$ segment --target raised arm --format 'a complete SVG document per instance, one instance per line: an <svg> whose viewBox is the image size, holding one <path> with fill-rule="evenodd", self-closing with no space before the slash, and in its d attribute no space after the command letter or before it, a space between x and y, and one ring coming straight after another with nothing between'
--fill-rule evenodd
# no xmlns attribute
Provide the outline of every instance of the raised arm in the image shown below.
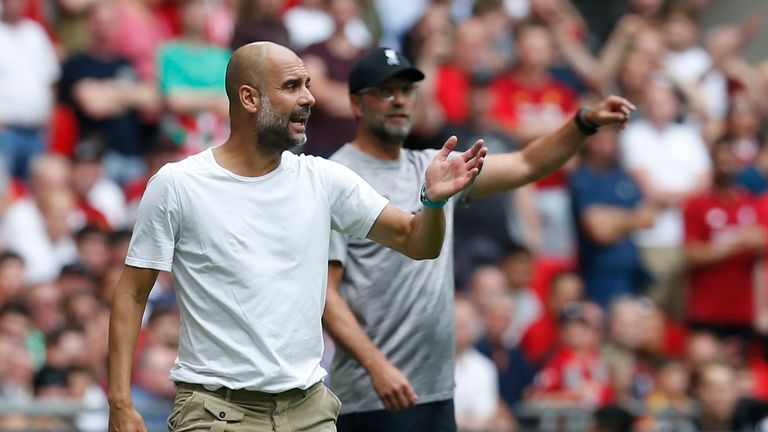
<svg viewBox="0 0 768 432"><path fill-rule="evenodd" d="M326 305L323 316L324 327L330 334L339 346L344 349L363 367L368 371L374 388L386 409L391 410L405 409L416 404L417 396L406 376L390 362L369 338L358 322L352 311L340 294L339 289L344 269L340 263L332 261L329 265Z"/></svg>
<svg viewBox="0 0 768 432"><path fill-rule="evenodd" d="M487 151L483 146L482 140L478 140L470 149L460 155L450 159L448 157L456 145L456 137L450 137L427 169L425 176L425 187L422 199L423 209L414 216L388 204L376 220L369 233L368 238L414 259L432 259L438 256L442 247L445 230L445 218L442 207L448 199L471 184L478 175L483 165ZM414 195L420 191L413 191Z"/></svg>
<svg viewBox="0 0 768 432"><path fill-rule="evenodd" d="M117 285L113 300L109 330L109 403L110 409L109 432L147 432L140 415L133 406L131 395L131 379L132 361L140 329L141 320L146 306L149 294L154 284L158 274L157 270L148 269L126 266L124 271Z"/></svg>
<svg viewBox="0 0 768 432"><path fill-rule="evenodd" d="M554 132L534 140L521 151L488 156L482 173L478 177L470 193L470 197L481 197L508 190L541 178L557 169L578 152L587 136L577 125L574 120L569 120ZM635 106L625 99L617 96L609 96L592 108L584 112L581 118L587 125L600 126L618 124L624 127Z"/></svg>

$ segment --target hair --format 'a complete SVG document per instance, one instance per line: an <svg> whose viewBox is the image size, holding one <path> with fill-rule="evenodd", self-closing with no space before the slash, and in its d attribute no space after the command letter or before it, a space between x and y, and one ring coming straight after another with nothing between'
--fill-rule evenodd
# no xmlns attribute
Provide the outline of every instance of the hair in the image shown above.
<svg viewBox="0 0 768 432"><path fill-rule="evenodd" d="M24 259L17 253L13 251L5 251L1 253L0 254L0 265L2 265L9 261L18 261L24 264Z"/></svg>
<svg viewBox="0 0 768 432"><path fill-rule="evenodd" d="M15 301L11 301L4 304L0 310L0 316L11 314L22 315L28 318L31 316L29 309L27 305L21 302Z"/></svg>
<svg viewBox="0 0 768 432"><path fill-rule="evenodd" d="M631 430L635 421L635 416L625 409L615 405L610 405L597 409L593 414L594 426L592 430L596 432L626 432Z"/></svg>
<svg viewBox="0 0 768 432"><path fill-rule="evenodd" d="M523 255L531 259L533 253L523 245L515 242L510 242L505 246L504 251L502 256L502 260L504 260L516 257Z"/></svg>
<svg viewBox="0 0 768 432"><path fill-rule="evenodd" d="M75 233L75 240L78 245L90 237L97 236L101 236L106 242L108 239L108 233L100 227L93 225L86 225Z"/></svg>

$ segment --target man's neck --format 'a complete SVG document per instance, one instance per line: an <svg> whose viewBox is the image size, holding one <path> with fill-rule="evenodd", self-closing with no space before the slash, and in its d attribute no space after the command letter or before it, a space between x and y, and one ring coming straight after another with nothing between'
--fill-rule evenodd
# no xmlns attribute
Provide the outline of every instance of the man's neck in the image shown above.
<svg viewBox="0 0 768 432"><path fill-rule="evenodd" d="M356 137L351 144L365 153L377 159L386 160L398 160L400 156L400 151L402 148L402 142L398 145L381 143L381 141L367 131L360 128Z"/></svg>
<svg viewBox="0 0 768 432"><path fill-rule="evenodd" d="M253 139L244 139L232 134L228 140L223 144L212 149L214 158L219 165L228 170L238 175L245 177L258 177L266 175L273 171L279 166L282 154L264 154L258 151L258 143L255 143Z"/></svg>

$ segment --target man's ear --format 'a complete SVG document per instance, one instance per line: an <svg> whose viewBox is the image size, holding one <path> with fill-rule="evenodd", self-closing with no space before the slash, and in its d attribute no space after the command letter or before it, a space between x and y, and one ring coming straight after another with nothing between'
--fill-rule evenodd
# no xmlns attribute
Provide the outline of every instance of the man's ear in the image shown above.
<svg viewBox="0 0 768 432"><path fill-rule="evenodd" d="M350 105L354 118L358 118L362 117L362 111L361 102L362 104L361 96L356 94L349 94L350 101Z"/></svg>
<svg viewBox="0 0 768 432"><path fill-rule="evenodd" d="M257 113L260 109L260 95L259 90L255 88L248 85L241 85L238 90L239 99L241 104L246 112L253 114Z"/></svg>

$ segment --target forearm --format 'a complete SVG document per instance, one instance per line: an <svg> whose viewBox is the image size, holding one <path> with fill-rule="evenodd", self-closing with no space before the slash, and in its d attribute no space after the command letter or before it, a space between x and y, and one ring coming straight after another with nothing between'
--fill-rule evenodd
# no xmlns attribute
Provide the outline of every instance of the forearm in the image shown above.
<svg viewBox="0 0 768 432"><path fill-rule="evenodd" d="M167 95L167 105L170 111L179 114L191 114L203 111L220 111L222 103L220 96L212 94L200 92L173 92Z"/></svg>
<svg viewBox="0 0 768 432"><path fill-rule="evenodd" d="M440 253L444 239L446 222L443 209L436 209L424 206L422 211L412 217L410 223L411 227L406 242L406 255L414 259L433 259L438 257Z"/></svg>
<svg viewBox="0 0 768 432"><path fill-rule="evenodd" d="M326 305L323 316L324 327L338 345L346 351L362 366L367 370L386 358L373 343L361 327L353 313L338 291L329 287L326 300Z"/></svg>
<svg viewBox="0 0 768 432"><path fill-rule="evenodd" d="M705 266L717 263L729 257L734 253L733 248L723 247L716 247L709 244L696 242L685 246L686 260L688 266L692 268Z"/></svg>
<svg viewBox="0 0 768 432"><path fill-rule="evenodd" d="M114 295L109 327L109 400L111 405L122 407L131 405L131 378L132 362L140 329L141 320L147 301L147 297L136 297L119 285Z"/></svg>

